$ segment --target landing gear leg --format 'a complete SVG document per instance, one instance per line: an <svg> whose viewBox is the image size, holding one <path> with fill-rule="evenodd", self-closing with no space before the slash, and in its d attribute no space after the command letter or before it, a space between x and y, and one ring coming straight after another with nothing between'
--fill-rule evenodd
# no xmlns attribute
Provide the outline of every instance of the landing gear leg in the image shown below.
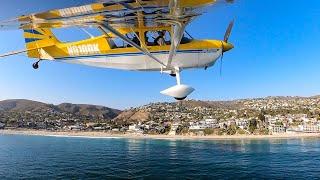
<svg viewBox="0 0 320 180"><path fill-rule="evenodd" d="M175 76L176 74L175 78L176 76L177 86L179 86L181 85L181 83L180 69L179 68L175 68ZM187 96L182 96L184 97L174 97L176 100L181 101L187 98Z"/></svg>
<svg viewBox="0 0 320 180"><path fill-rule="evenodd" d="M179 68L175 68L175 75L177 83L177 85L180 85L181 83L180 70Z"/></svg>
<svg viewBox="0 0 320 180"><path fill-rule="evenodd" d="M38 69L39 67L39 63L41 60L38 61L32 64L33 69Z"/></svg>

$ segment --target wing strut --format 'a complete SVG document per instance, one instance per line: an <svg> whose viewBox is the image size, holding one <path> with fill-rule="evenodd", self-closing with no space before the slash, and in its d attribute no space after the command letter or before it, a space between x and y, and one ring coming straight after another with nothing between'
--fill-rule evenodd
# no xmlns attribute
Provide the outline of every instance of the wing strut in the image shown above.
<svg viewBox="0 0 320 180"><path fill-rule="evenodd" d="M167 64L168 68L169 67L171 66L172 60L174 56L175 55L179 45L180 45L182 37L183 37L184 31L186 26L187 25L179 22L175 22L172 26L172 32L173 32L171 40L171 45L169 54Z"/></svg>
<svg viewBox="0 0 320 180"><path fill-rule="evenodd" d="M164 67L168 67L166 65L157 58L154 56L149 52L145 49L141 47L131 40L116 30L110 26L106 24L102 24L101 23L100 28L103 32L107 34L108 32L108 31L112 33L120 38L124 41L131 45L142 52L146 55L148 56L157 62Z"/></svg>
<svg viewBox="0 0 320 180"><path fill-rule="evenodd" d="M25 50L14 51L10 52L0 55L0 58L2 58L10 56L19 54L27 52L29 50L23 49Z"/></svg>
<svg viewBox="0 0 320 180"><path fill-rule="evenodd" d="M169 6L171 19L168 20L167 23L171 24L172 30L171 45L167 63L167 66L170 67L173 59L180 44L185 30L186 25L190 22L191 18L183 18L183 16L185 13L185 8L181 7L181 1L179 0L170 0Z"/></svg>

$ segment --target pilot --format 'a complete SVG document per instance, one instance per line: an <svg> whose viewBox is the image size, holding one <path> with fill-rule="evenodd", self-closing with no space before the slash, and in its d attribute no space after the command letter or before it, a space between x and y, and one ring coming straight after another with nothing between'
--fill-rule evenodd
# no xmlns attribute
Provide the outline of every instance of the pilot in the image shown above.
<svg viewBox="0 0 320 180"><path fill-rule="evenodd" d="M154 40L154 44L157 45L163 46L166 45L165 38L164 39L165 34L164 31L159 31L158 34L159 34L157 38Z"/></svg>
<svg viewBox="0 0 320 180"><path fill-rule="evenodd" d="M133 36L132 41L136 44L140 46L140 40L139 39L135 34L134 37Z"/></svg>

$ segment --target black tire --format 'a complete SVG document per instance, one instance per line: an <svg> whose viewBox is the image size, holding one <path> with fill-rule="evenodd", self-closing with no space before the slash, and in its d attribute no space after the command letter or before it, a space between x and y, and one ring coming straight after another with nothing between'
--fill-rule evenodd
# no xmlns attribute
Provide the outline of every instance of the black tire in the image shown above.
<svg viewBox="0 0 320 180"><path fill-rule="evenodd" d="M175 97L176 100L181 101L186 99L187 97L188 96L181 98L177 98Z"/></svg>
<svg viewBox="0 0 320 180"><path fill-rule="evenodd" d="M33 68L34 69L38 69L39 67L39 65L37 61L35 64L34 62L32 66Z"/></svg>

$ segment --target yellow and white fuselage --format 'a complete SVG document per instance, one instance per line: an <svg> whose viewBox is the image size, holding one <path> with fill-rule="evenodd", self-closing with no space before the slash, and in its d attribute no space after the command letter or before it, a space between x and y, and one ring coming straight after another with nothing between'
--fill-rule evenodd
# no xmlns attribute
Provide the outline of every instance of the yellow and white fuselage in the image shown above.
<svg viewBox="0 0 320 180"><path fill-rule="evenodd" d="M66 43L59 42L54 36L51 31L47 30L38 29L36 30L24 32L27 44L26 45L29 50L27 55L32 58L52 60L53 61L85 65L104 68L109 68L127 70L148 71L172 70L170 69L165 69L157 62L142 52L133 47L113 47L110 42L111 38L104 35L76 42ZM180 45L172 60L171 67L179 67L180 69L197 68L210 67L221 56L222 51L226 51L232 48L232 45L219 40L191 40L190 42ZM142 42L141 47L146 49L154 56L165 64L167 63L170 49L170 45L158 46L148 46ZM31 42L29 39L35 40Z"/></svg>
<svg viewBox="0 0 320 180"><path fill-rule="evenodd" d="M97 53L98 48L98 44L89 44L87 48L82 45L78 46L72 46L68 48L68 51L71 56L63 57L58 57L53 60L68 63L79 64L97 67L106 68L120 69L125 70L148 71L152 71L170 70L172 69L164 69L160 64L141 52L135 52L135 49L129 48L125 48L122 52L114 53ZM199 48L189 48L179 49L173 59L171 65L173 67L179 67L180 69L209 67L221 56L222 52L222 47L207 47ZM164 47L155 51L151 51L149 52L158 59L165 64L168 60L169 52L168 47ZM198 42L193 44L199 44Z"/></svg>

